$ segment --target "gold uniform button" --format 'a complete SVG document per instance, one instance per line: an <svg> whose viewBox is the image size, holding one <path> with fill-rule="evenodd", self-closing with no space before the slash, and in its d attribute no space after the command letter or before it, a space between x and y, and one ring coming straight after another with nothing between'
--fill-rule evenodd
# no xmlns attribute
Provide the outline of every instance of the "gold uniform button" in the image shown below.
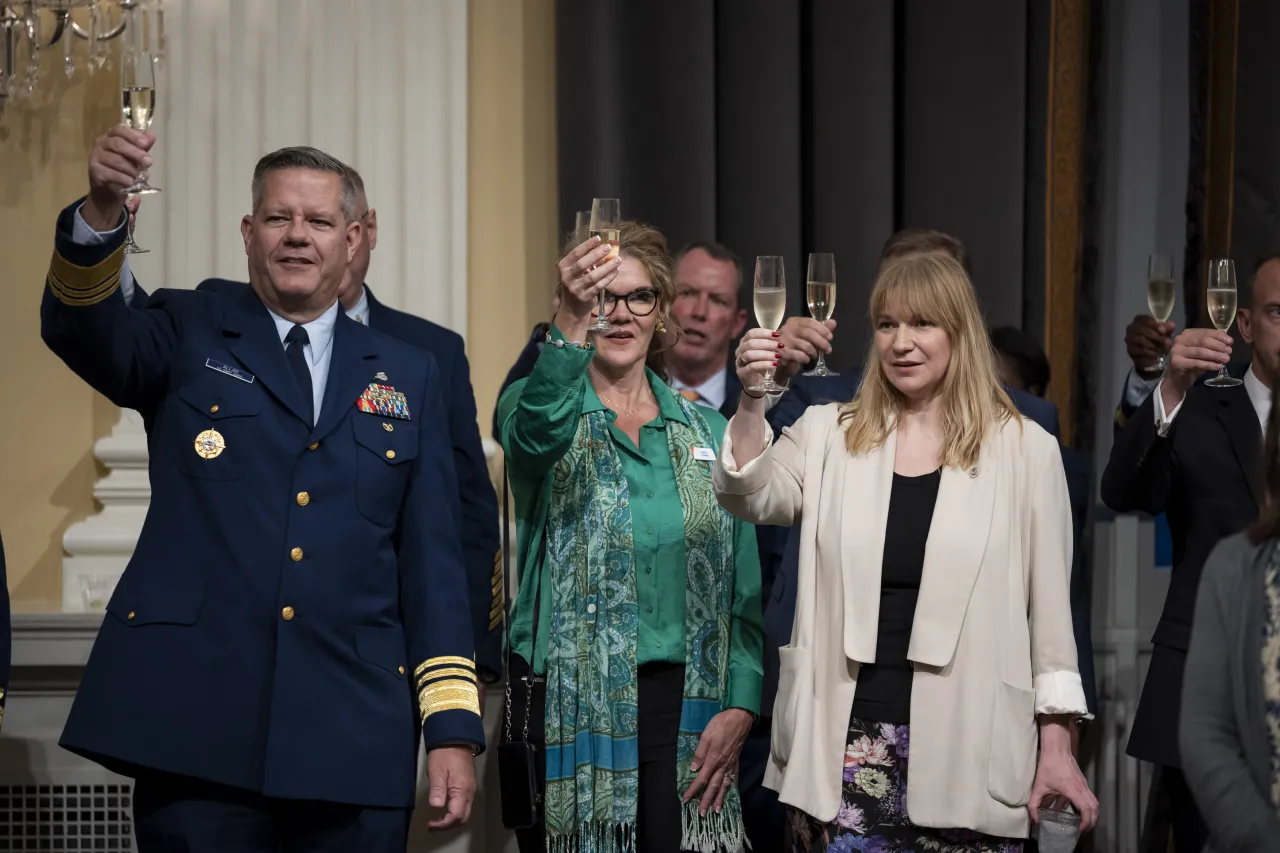
<svg viewBox="0 0 1280 853"><path fill-rule="evenodd" d="M310 501L309 493L305 491L297 493L296 501L299 506L307 506Z"/></svg>
<svg viewBox="0 0 1280 853"><path fill-rule="evenodd" d="M130 611L127 615L127 619L132 620L134 619L136 615L136 611Z"/></svg>
<svg viewBox="0 0 1280 853"><path fill-rule="evenodd" d="M296 547L291 550L290 555L293 561L298 562L303 558L303 551L300 547Z"/></svg>
<svg viewBox="0 0 1280 853"><path fill-rule="evenodd" d="M404 666L398 666L398 671L400 675L404 675L405 674L405 670Z"/></svg>
<svg viewBox="0 0 1280 853"><path fill-rule="evenodd" d="M315 442L307 446L308 451L315 451L319 446L319 442Z"/></svg>
<svg viewBox="0 0 1280 853"><path fill-rule="evenodd" d="M212 406L211 405L210 411L211 413L215 413L219 411L220 406L216 404Z"/></svg>
<svg viewBox="0 0 1280 853"><path fill-rule="evenodd" d="M293 619L295 614L294 608L290 606L285 606L282 611L282 616L285 621L289 621Z"/></svg>
<svg viewBox="0 0 1280 853"><path fill-rule="evenodd" d="M394 459L396 454L394 450L387 450L386 453L386 458L390 459Z"/></svg>

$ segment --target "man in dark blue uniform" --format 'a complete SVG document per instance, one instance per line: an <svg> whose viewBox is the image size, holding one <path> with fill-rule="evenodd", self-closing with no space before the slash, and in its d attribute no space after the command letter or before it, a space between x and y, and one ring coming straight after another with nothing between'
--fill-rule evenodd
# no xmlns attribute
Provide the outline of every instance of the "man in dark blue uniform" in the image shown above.
<svg viewBox="0 0 1280 853"><path fill-rule="evenodd" d="M435 360L342 314L336 296L361 237L353 183L344 164L314 149L284 149L262 159L253 177L253 211L241 224L252 285L236 300L193 291L159 290L138 310L118 296L124 236L123 189L149 166L154 137L117 126L96 142L90 158L90 195L62 212L42 306L42 336L53 351L100 393L148 417L152 502L134 554L112 597L60 743L65 747L134 779L135 829L141 851L403 851L415 794L417 737L426 742L431 805L448 809L433 829L466 821L475 784L473 755L484 747L451 453ZM78 222L104 241L89 246L73 239Z"/></svg>
<svg viewBox="0 0 1280 853"><path fill-rule="evenodd" d="M477 421L477 411L463 338L450 329L380 303L365 282L372 251L377 245L377 210L369 206L362 178L353 168L350 175L356 188L356 217L363 225L359 243L339 293L342 310L355 321L430 353L440 371L441 389L457 475L461 515L460 531L467 574L478 671L483 683L497 682L502 673L502 621L505 615L503 578L499 545L498 503L489 474ZM212 278L201 283L196 290L215 292L233 299L239 297L248 284ZM125 300L136 305L138 294L146 296L125 277L121 287Z"/></svg>

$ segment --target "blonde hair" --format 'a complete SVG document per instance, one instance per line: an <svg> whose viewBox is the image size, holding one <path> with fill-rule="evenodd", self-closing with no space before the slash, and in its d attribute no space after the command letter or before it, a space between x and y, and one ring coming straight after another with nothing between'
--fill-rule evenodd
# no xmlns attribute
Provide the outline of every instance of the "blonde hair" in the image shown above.
<svg viewBox="0 0 1280 853"><path fill-rule="evenodd" d="M919 254L895 259L882 270L871 293L869 312L874 332L876 321L886 313L903 313L929 322L947 332L951 348L950 362L941 389L943 440L939 458L942 466L965 470L977 464L983 440L991 429L1013 418L1021 424L1021 417L999 382L995 358L970 279L961 264L951 257L934 254ZM884 445L906 398L888 379L873 341L865 363L861 385L853 400L843 407L839 419L845 426L846 447L851 454L867 453Z"/></svg>

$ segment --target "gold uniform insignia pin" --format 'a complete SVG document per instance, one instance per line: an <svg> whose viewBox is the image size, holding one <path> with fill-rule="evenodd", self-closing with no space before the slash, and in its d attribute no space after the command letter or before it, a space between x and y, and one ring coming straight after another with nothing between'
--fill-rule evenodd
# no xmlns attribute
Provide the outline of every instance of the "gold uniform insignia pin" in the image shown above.
<svg viewBox="0 0 1280 853"><path fill-rule="evenodd" d="M216 430L210 429L201 432L194 441L195 452L203 459L214 459L223 452L226 446L223 436Z"/></svg>

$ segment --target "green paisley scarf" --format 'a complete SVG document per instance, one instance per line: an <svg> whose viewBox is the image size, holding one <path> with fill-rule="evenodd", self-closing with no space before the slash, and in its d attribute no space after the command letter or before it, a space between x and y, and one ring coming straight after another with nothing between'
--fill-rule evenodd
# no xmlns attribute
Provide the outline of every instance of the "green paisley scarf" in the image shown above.
<svg viewBox="0 0 1280 853"><path fill-rule="evenodd" d="M614 447L607 413L597 410L583 415L571 447L554 469L548 511L546 565L551 584L551 625L547 651L545 820L550 853L634 853L638 790L637 679L638 612L632 523L627 482ZM711 485L710 462L693 458L693 447L715 448L709 428L692 403L674 394L690 425L669 419L666 428L686 536L686 670L673 796L680 798L696 776L689 768L705 725L721 710L727 681L734 572L732 516L718 505ZM698 798L682 805L682 848L707 853L737 853L744 841L740 798L735 785L726 795L721 813L698 814Z"/></svg>

